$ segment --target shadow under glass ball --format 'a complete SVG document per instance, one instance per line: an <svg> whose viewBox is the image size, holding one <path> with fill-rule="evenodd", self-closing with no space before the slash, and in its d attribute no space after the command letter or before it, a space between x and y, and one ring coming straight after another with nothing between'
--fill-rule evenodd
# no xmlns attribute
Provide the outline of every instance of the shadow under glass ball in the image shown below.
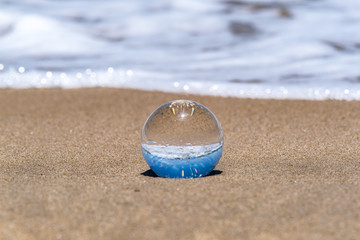
<svg viewBox="0 0 360 240"><path fill-rule="evenodd" d="M145 159L152 170L158 175L162 177L177 178L194 178L204 176L210 173L216 166L222 154L224 140L221 126L213 113L201 104L187 100L176 100L165 104L161 106L152 113L146 121L142 131L142 152Z"/></svg>

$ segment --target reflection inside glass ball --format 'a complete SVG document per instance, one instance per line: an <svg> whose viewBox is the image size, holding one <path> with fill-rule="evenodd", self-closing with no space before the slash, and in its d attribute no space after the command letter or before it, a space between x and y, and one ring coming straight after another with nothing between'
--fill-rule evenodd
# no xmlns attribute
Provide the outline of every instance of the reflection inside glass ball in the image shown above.
<svg viewBox="0 0 360 240"><path fill-rule="evenodd" d="M187 100L176 100L165 104L161 106L152 113L145 123L142 132L142 152L145 159L152 170L159 176L173 178L194 178L204 176L210 173L216 166L222 154L223 146L223 134L220 124L213 113L201 104Z"/></svg>

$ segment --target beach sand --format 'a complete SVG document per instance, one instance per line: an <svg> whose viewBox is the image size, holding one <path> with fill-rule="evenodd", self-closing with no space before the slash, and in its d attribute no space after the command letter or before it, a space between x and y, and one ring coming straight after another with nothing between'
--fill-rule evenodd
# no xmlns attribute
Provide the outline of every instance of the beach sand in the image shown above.
<svg viewBox="0 0 360 240"><path fill-rule="evenodd" d="M95 88L91 89L54 89L0 90L0 239L193 239L358 239L360 234L360 102L331 101L258 100L172 94L132 90ZM141 129L149 114L159 106L167 101L184 98L194 100L207 106L218 118L224 131L225 143L223 156L212 175L197 179L167 179L155 177L143 159L140 148Z"/></svg>

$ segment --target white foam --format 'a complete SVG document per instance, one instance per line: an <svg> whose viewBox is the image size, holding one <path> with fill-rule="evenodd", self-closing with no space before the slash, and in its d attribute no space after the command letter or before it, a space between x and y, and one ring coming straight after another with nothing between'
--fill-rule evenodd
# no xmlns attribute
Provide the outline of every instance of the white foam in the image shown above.
<svg viewBox="0 0 360 240"><path fill-rule="evenodd" d="M179 158L181 159L197 157L206 155L217 150L223 146L223 142L219 142L221 143L205 145L183 146L170 146L158 145L146 144L142 144L142 148L153 155L154 155L161 158Z"/></svg>
<svg viewBox="0 0 360 240"><path fill-rule="evenodd" d="M109 87L130 88L148 90L155 90L178 93L184 93L219 96L229 96L247 98L264 98L287 99L305 99L320 100L331 99L360 100L360 89L354 87L352 83L325 84L321 85L311 84L304 84L284 85L271 83L255 84L241 84L225 82L219 82L215 83L211 82L191 81L172 81L169 75L141 71L128 69L113 69L93 72L89 69L82 72L71 73L45 72L39 72L31 71L22 73L22 69L8 71L4 74L0 74L1 78L0 83L0 88L44 88L55 87L70 88L93 87Z"/></svg>
<svg viewBox="0 0 360 240"><path fill-rule="evenodd" d="M360 13L360 2L356 0L293 1L245 1L234 5L216 0L134 1L121 2L114 0L90 3L84 0L74 1L58 1L41 0L18 2L0 2L0 87L22 88L35 87L119 87L241 97L264 98L337 99L360 100ZM231 22L251 25L256 33L252 35L231 33L229 26ZM279 5L288 10L290 18L279 17ZM261 10L254 11L254 2L267 7Z"/></svg>
<svg viewBox="0 0 360 240"><path fill-rule="evenodd" d="M92 49L100 48L101 44L83 35L83 34L68 30L65 24L62 24L49 18L37 15L23 15L18 18L12 31L0 39L0 45L4 46L1 50L5 56L17 57L22 58L20 57L30 56L38 58L50 58L57 55L66 56L72 56L83 53Z"/></svg>

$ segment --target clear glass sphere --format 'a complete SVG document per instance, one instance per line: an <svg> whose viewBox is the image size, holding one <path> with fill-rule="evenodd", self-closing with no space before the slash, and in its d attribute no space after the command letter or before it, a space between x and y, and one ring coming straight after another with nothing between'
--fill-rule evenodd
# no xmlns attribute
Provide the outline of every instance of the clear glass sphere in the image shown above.
<svg viewBox="0 0 360 240"><path fill-rule="evenodd" d="M216 166L222 154L224 140L221 126L213 113L201 104L187 100L176 100L162 105L151 114L145 123L142 132L142 152L145 159L152 170L158 175L162 177L177 178L194 178L204 176L210 173Z"/></svg>

